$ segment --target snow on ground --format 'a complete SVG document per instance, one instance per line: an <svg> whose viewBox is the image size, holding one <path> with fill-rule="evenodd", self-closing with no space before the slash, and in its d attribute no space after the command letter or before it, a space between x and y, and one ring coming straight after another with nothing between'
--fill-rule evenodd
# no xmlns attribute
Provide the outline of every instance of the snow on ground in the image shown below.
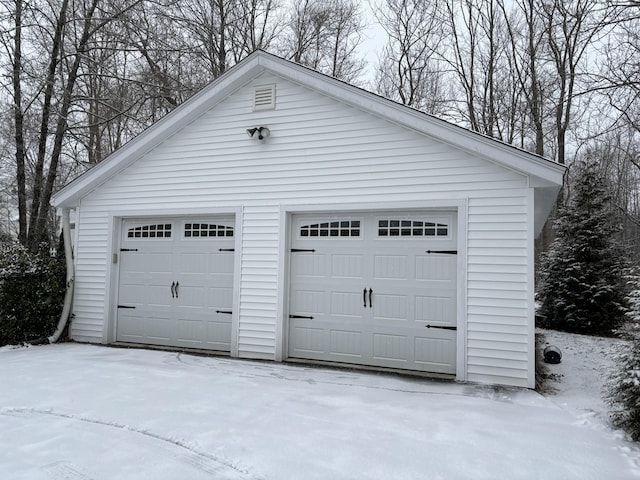
<svg viewBox="0 0 640 480"><path fill-rule="evenodd" d="M545 332L563 351L563 361L553 372L558 383L555 393L546 398L531 390L461 384L392 375L155 351L121 349L72 343L37 347L0 349L0 478L93 480L102 479L214 479L218 480L297 479L496 479L640 479L640 450L621 434L606 427L606 415L592 414L602 406L590 398L596 389L589 381L584 391L578 378L584 374L580 349L592 356L594 344L578 348L580 339L564 344L550 332Z"/></svg>
<svg viewBox="0 0 640 480"><path fill-rule="evenodd" d="M590 419L595 423L608 425L608 407L603 399L603 386L616 365L614 357L615 350L625 342L621 339L571 334L548 330L539 329L538 332L544 336L544 341L540 348L550 345L558 347L562 353L561 364L543 364L546 371L545 393L549 398L560 406L571 411L583 419Z"/></svg>

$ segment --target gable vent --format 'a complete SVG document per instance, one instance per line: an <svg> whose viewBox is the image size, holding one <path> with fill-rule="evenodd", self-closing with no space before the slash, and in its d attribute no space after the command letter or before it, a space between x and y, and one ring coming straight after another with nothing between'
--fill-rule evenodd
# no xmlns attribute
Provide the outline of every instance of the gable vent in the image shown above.
<svg viewBox="0 0 640 480"><path fill-rule="evenodd" d="M275 92L276 84L271 85L259 86L255 88L254 97L254 104L253 111L260 110L275 109Z"/></svg>

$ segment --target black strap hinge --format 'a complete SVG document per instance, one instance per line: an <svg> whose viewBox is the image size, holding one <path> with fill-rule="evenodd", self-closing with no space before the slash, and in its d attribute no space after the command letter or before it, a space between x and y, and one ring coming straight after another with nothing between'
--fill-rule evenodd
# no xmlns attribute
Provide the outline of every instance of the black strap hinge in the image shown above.
<svg viewBox="0 0 640 480"><path fill-rule="evenodd" d="M216 313L219 314L232 314L232 311L228 310L216 310Z"/></svg>
<svg viewBox="0 0 640 480"><path fill-rule="evenodd" d="M455 255L458 253L457 250L427 250L426 253L431 254L446 254Z"/></svg>
<svg viewBox="0 0 640 480"><path fill-rule="evenodd" d="M292 247L291 252L295 253L298 252L314 252L317 250L313 249L302 249L293 248Z"/></svg>
<svg viewBox="0 0 640 480"><path fill-rule="evenodd" d="M136 252L139 250L136 248L121 248L120 251L123 252Z"/></svg>
<svg viewBox="0 0 640 480"><path fill-rule="evenodd" d="M426 328L431 328L449 330L453 330L453 331L457 330L457 327L455 326L438 326L426 325Z"/></svg>
<svg viewBox="0 0 640 480"><path fill-rule="evenodd" d="M289 315L289 318L292 319L311 319L315 318L313 316L297 315Z"/></svg>
<svg viewBox="0 0 640 480"><path fill-rule="evenodd" d="M236 250L233 248L220 248L219 251L222 252L233 252Z"/></svg>
<svg viewBox="0 0 640 480"><path fill-rule="evenodd" d="M136 307L137 306L121 305L117 305L117 308L128 309L135 309Z"/></svg>

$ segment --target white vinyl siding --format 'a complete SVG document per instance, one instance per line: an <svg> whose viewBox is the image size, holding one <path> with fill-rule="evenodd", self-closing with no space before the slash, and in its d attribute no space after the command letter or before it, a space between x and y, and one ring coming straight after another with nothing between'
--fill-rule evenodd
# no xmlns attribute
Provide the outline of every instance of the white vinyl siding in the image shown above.
<svg viewBox="0 0 640 480"><path fill-rule="evenodd" d="M75 225L77 236L74 255L75 259L74 314L71 331L73 338L79 341L98 342L103 340L106 326L105 322L107 263L108 259L107 246L109 235L108 229L109 221L108 216L103 212L98 213L92 212L85 214L81 208Z"/></svg>
<svg viewBox="0 0 640 480"><path fill-rule="evenodd" d="M468 204L467 297L467 368L469 380L490 383L508 383L529 387L529 327L531 319L528 284L531 265L528 264L528 240L527 195L524 189L519 196L510 192L483 198L470 198Z"/></svg>
<svg viewBox="0 0 640 480"><path fill-rule="evenodd" d="M278 263L278 230L279 210L278 206L254 206L245 208L243 215L243 226L240 295L240 317L238 337L238 348L242 356L273 359L275 355L276 310L278 294L277 287Z"/></svg>
<svg viewBox="0 0 640 480"><path fill-rule="evenodd" d="M528 376L526 358L529 353L527 278L531 265L527 265L528 225L528 190L526 177L344 104L273 75L261 75L82 199L78 227L76 288L72 334L77 340L106 341L107 281L111 261L109 219L114 215L158 215L164 210L173 216L209 209L242 209L242 241L239 291L238 356L275 359L277 323L284 320L276 317L278 297L285 294L278 290L279 242L284 233L279 225L280 205L332 204L338 206L402 202L420 208L428 201L468 201L468 229L467 328L468 379L520 385ZM253 112L254 87L272 83L277 85L277 101L275 110ZM271 137L260 144L247 137L246 128L264 124L271 130Z"/></svg>

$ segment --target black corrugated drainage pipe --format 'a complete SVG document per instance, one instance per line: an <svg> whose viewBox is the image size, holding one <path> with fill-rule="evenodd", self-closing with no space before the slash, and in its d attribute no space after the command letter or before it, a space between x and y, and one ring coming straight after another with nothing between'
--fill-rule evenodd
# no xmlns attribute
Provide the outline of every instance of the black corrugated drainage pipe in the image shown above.
<svg viewBox="0 0 640 480"><path fill-rule="evenodd" d="M68 208L62 208L62 225L66 264L66 289L63 308L56 330L51 336L39 338L27 343L34 345L48 344L57 342L64 330L70 314L74 288L74 273L73 250L71 245L70 222L70 213Z"/></svg>

